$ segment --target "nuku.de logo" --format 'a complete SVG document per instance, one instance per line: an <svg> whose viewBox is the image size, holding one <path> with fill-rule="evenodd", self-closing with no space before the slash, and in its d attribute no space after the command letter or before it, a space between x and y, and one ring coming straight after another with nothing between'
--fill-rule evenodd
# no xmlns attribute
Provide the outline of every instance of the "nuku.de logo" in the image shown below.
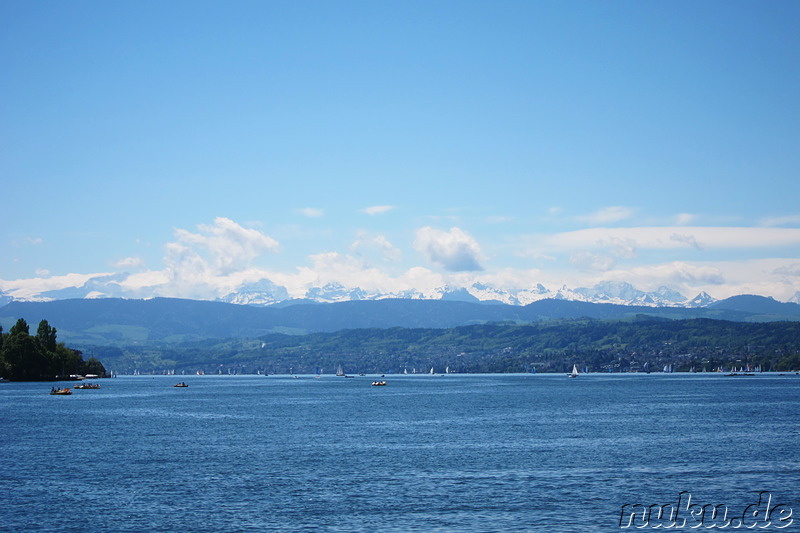
<svg viewBox="0 0 800 533"><path fill-rule="evenodd" d="M723 528L739 529L768 528L783 529L793 524L792 511L787 505L774 503L772 494L767 491L758 492L758 501L746 506L740 513L724 504L706 504L692 503L692 497L689 492L683 491L678 494L678 503L644 505L640 503L622 505L619 522L620 529L633 528L639 529L650 528L676 529Z"/></svg>

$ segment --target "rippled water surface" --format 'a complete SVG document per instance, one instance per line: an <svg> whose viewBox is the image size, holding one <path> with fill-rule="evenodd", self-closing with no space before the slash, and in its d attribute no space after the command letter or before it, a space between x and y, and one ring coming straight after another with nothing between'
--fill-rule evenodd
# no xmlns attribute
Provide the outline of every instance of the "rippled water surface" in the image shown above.
<svg viewBox="0 0 800 533"><path fill-rule="evenodd" d="M740 510L757 501L759 491L770 491L775 501L795 510L795 520L784 532L800 528L800 376L763 375L729 378L714 374L674 375L586 375L572 380L560 375L507 375L387 376L387 387L370 387L374 378L260 376L122 377L102 381L100 390L76 390L68 397L49 396L49 383L0 383L0 531L29 532L80 531L138 532L155 531L266 532L429 532L618 531L622 504L677 504L679 491L688 491L696 501ZM171 387L178 379L188 382L189 388Z"/></svg>

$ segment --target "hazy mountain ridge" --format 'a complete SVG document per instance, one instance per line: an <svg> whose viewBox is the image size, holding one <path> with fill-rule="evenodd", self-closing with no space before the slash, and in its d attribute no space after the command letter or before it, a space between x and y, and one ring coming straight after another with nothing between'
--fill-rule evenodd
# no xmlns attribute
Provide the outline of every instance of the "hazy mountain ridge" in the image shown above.
<svg viewBox="0 0 800 533"><path fill-rule="evenodd" d="M212 338L251 338L275 332L297 334L367 328L448 328L466 325L504 322L520 324L559 319L591 318L612 320L631 319L643 316L664 319L708 318L741 322L800 321L800 305L780 302L759 296L740 296L717 302L703 308L633 306L554 299L540 300L524 306L441 300L388 299L344 302L325 304L303 302L291 306L289 301L277 306L261 307L206 301L160 298L144 300L106 299L76 299L45 302L12 302L0 308L0 319L6 332L18 317L35 326L42 318L58 329L59 340L75 346L173 343Z"/></svg>

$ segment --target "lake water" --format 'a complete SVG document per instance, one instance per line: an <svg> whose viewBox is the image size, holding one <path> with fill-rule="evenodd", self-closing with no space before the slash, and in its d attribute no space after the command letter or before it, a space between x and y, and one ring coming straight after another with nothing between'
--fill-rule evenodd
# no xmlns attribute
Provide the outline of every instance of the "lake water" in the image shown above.
<svg viewBox="0 0 800 533"><path fill-rule="evenodd" d="M387 376L387 387L371 387L373 377L207 376L135 376L100 380L100 390L75 390L73 396L49 396L50 383L0 383L0 531L27 532L81 531L104 532L198 531L211 532L434 532L619 531L622 505L678 504L679 493L690 494L693 503L722 505L739 515L765 491L796 516L784 531L800 530L800 376L763 375L729 378L717 374L597 375L569 379L562 375L507 375ZM183 379L189 388L171 387Z"/></svg>

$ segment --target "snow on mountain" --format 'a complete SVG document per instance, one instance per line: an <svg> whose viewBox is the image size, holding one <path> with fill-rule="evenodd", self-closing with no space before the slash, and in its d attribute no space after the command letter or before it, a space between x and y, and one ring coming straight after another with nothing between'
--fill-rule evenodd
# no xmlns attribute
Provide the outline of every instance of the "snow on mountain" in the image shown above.
<svg viewBox="0 0 800 533"><path fill-rule="evenodd" d="M712 297L704 291L703 291L689 301L686 306L694 308L705 307L717 301L716 299Z"/></svg>
<svg viewBox="0 0 800 533"><path fill-rule="evenodd" d="M448 287L441 296L440 300L453 301L458 301L476 303L482 301L472 294L465 288L452 288Z"/></svg>
<svg viewBox="0 0 800 533"><path fill-rule="evenodd" d="M245 305L265 306L288 300L290 296L288 291L285 287L277 285L268 279L263 279L257 282L244 285L238 291L230 293L219 300L224 302Z"/></svg>
<svg viewBox="0 0 800 533"><path fill-rule="evenodd" d="M93 277L89 279L80 287L68 287L61 289L43 291L38 295L38 299L45 300L57 300L75 298L110 298L125 297L124 291L120 283L126 280L129 275L128 273L120 273Z"/></svg>
<svg viewBox="0 0 800 533"><path fill-rule="evenodd" d="M308 289L299 299L323 303L328 303L359 300L408 299L452 300L473 302L496 303L523 306L546 299L656 307L682 307L695 308L707 306L717 301L707 293L702 292L690 300L676 290L663 286L651 292L643 291L626 282L614 281L605 281L590 287L571 288L565 285L556 289L548 288L539 283L530 287L509 289L499 288L478 281L468 286L444 286L425 291L414 289L390 292L363 289L334 282ZM73 298L141 298L141 294L133 294L126 290L124 284L128 274L94 276L80 286L51 290L28 296L24 300L46 301ZM256 282L246 284L216 300L240 305L267 306L292 300L288 289L266 278ZM0 306L18 299L7 292L0 292ZM800 290L790 301L800 303Z"/></svg>
<svg viewBox="0 0 800 533"><path fill-rule="evenodd" d="M346 287L340 283L328 283L321 287L313 287L306 292L305 298L311 299L320 302L331 303L335 302L359 300L371 299L367 293L362 289L357 287Z"/></svg>
<svg viewBox="0 0 800 533"><path fill-rule="evenodd" d="M13 301L14 299L9 295L4 292L4 291L0 290L0 306L5 305Z"/></svg>
<svg viewBox="0 0 800 533"><path fill-rule="evenodd" d="M662 286L654 292L644 292L625 282L602 282L591 288L571 289L565 285L556 290L551 290L540 284L529 288L506 290L478 282L466 287L444 286L425 293L415 289L393 292L367 291L358 287L348 287L340 283L334 282L308 289L302 299L322 303L329 303L359 300L377 300L390 298L403 299L439 299L443 300L508 304L522 306L545 299L555 299L596 303L606 303L655 307L673 306L684 307L700 307L716 301L704 292L691 301L677 291ZM263 306L271 305L290 299L287 289L268 280L246 285L220 299L225 302L248 305Z"/></svg>
<svg viewBox="0 0 800 533"><path fill-rule="evenodd" d="M585 301L609 303L624 305L638 305L654 307L673 306L686 306L687 298L679 292L663 286L652 292L644 292L625 282L608 281L599 283L592 288L579 288L574 291L583 296Z"/></svg>

